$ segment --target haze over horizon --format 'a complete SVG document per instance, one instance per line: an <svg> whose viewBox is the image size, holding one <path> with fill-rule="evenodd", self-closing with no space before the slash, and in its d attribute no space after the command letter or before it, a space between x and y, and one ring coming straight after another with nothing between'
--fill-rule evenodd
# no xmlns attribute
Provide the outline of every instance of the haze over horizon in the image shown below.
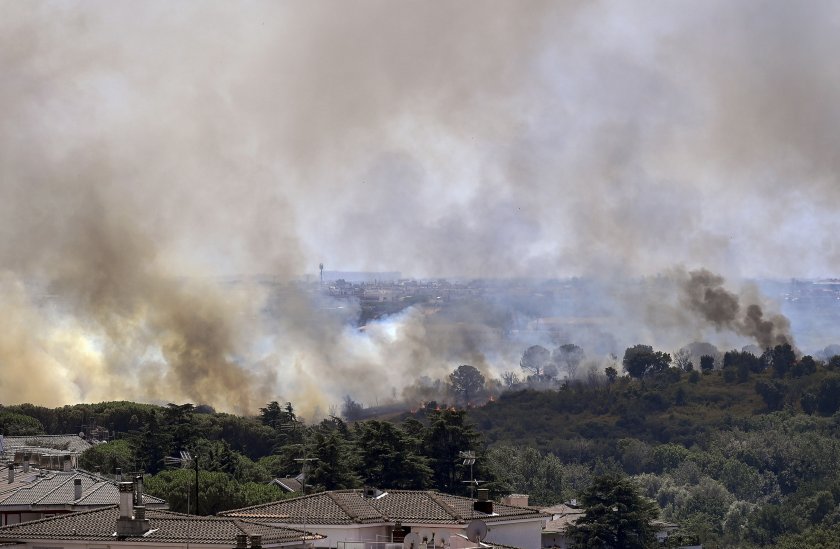
<svg viewBox="0 0 840 549"><path fill-rule="evenodd" d="M62 402L108 398L199 399L220 392L224 409L252 410L277 394L309 394L321 405L378 375L394 354L406 361L398 372L446 371L457 357L427 349L429 340L366 341L356 349L343 329L321 319L304 297L289 298L277 323L267 326L254 316L266 299L257 289L219 287L212 277L266 272L290 281L326 263L330 269L400 271L410 277L595 277L602 280L709 269L739 288L745 278L831 277L840 273L839 217L840 193L840 75L834 57L840 43L840 6L831 2L674 2L664 6L636 2L466 1L454 3L359 1L341 5L324 2L0 2L0 232L0 302L7 314L0 324L0 361L18 380L0 385L0 398ZM31 284L64 297L60 308L43 308L32 294ZM654 335L678 313L654 317L642 333ZM27 388L22 373L43 377L50 388ZM339 364L346 370L332 388L319 385ZM682 320L688 336L705 333L695 320Z"/></svg>

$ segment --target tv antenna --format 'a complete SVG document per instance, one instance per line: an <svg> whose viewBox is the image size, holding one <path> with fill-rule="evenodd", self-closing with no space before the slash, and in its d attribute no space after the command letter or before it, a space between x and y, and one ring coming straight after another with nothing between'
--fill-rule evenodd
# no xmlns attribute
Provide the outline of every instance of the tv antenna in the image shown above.
<svg viewBox="0 0 840 549"><path fill-rule="evenodd" d="M474 488L484 481L474 479L473 472L473 467L477 459L475 455L474 451L459 451L459 457L463 460L462 464L470 467L470 481L462 481L462 483L470 485L470 495L471 499L474 499Z"/></svg>
<svg viewBox="0 0 840 549"><path fill-rule="evenodd" d="M199 515L198 501L199 483L199 470L198 457L197 455L193 456L189 451L181 450L178 457L164 456L164 464L169 466L180 465L181 468L186 469L193 467L195 471L195 486L194 490L195 508L195 514ZM188 504L187 512L189 512L189 502Z"/></svg>

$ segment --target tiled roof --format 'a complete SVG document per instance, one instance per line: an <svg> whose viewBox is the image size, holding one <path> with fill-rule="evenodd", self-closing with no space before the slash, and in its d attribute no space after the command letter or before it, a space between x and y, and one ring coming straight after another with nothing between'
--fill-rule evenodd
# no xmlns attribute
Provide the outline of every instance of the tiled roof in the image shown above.
<svg viewBox="0 0 840 549"><path fill-rule="evenodd" d="M552 514L552 519L545 524L543 531L545 533L561 533L565 532L569 525L576 523L578 519L585 514L585 509L574 507L564 504L560 504L552 507L544 508L541 511Z"/></svg>
<svg viewBox="0 0 840 549"><path fill-rule="evenodd" d="M312 524L363 524L400 521L406 523L462 524L474 518L480 518L486 522L496 522L524 518L544 518L548 516L534 508L518 507L495 503L492 516L472 509L475 500L431 491L392 490L374 498L366 497L357 489L325 492L221 513L219 515L256 518L289 524L301 524L305 521Z"/></svg>
<svg viewBox="0 0 840 549"><path fill-rule="evenodd" d="M21 436L7 436L3 437L3 444L6 455L8 455L19 449L46 450L45 454L59 452L75 454L79 454L93 445L83 438L76 434L68 434L66 435L43 435Z"/></svg>
<svg viewBox="0 0 840 549"><path fill-rule="evenodd" d="M292 492L300 492L302 487L301 481L295 478L288 477L286 478L275 478L271 482L278 485L287 491Z"/></svg>
<svg viewBox="0 0 840 549"><path fill-rule="evenodd" d="M8 467L5 465L0 465L0 497L5 493L16 490L21 487L29 485L36 480L38 474L37 470L31 469L26 473L24 473L20 470L16 469L14 475L14 480L10 483L8 480Z"/></svg>
<svg viewBox="0 0 840 549"><path fill-rule="evenodd" d="M553 514L563 514L574 513L582 510L578 507L572 506L566 503L562 503L549 507L544 507L540 508L541 511L546 513Z"/></svg>
<svg viewBox="0 0 840 549"><path fill-rule="evenodd" d="M229 547L234 547L237 534L261 535L263 545L303 541L303 531L269 525L255 521L220 517L203 517L181 514L168 511L148 509L146 513L150 528L143 537L130 537L125 539L135 542L180 543L187 542L211 544L216 543ZM53 539L91 541L114 541L116 524L119 514L118 505L106 508L80 512L8 526L0 528L0 541L10 541L30 539ZM307 539L319 539L324 536L309 533Z"/></svg>
<svg viewBox="0 0 840 549"><path fill-rule="evenodd" d="M119 492L115 481L82 470L68 471L43 471L44 476L36 475L26 484L9 491L0 492L0 509L13 506L50 507L72 506L77 508L82 507L113 505L119 503ZM144 502L146 506L165 507L166 501L144 493ZM82 497L76 501L74 479L81 479Z"/></svg>

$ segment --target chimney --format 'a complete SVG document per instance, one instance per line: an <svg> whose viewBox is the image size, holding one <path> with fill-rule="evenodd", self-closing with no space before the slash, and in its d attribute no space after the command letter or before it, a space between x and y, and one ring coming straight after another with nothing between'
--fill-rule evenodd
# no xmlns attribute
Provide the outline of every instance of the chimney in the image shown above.
<svg viewBox="0 0 840 549"><path fill-rule="evenodd" d="M28 473L29 471L31 457L31 453L27 452L23 454L23 473Z"/></svg>
<svg viewBox="0 0 840 549"><path fill-rule="evenodd" d="M120 499L119 502L120 518L133 518L133 508L134 484L129 482L120 482L118 486Z"/></svg>
<svg viewBox="0 0 840 549"><path fill-rule="evenodd" d="M493 513L493 502L489 498L489 489L484 488L480 488L477 490L478 494L478 500L474 502L473 507L474 510L480 512L490 515Z"/></svg>
<svg viewBox="0 0 840 549"><path fill-rule="evenodd" d="M143 474L139 475L136 475L134 481L135 490L134 491L134 505L143 505L144 488L143 479Z"/></svg>
<svg viewBox="0 0 840 549"><path fill-rule="evenodd" d="M120 468L116 468L115 473L115 480L118 482L122 482L122 469Z"/></svg>
<svg viewBox="0 0 840 549"><path fill-rule="evenodd" d="M8 482L12 484L15 480L15 465L12 461L7 464L8 474Z"/></svg>
<svg viewBox="0 0 840 549"><path fill-rule="evenodd" d="M250 536L251 544L251 549L261 549L262 547L262 535L256 535L256 534Z"/></svg>
<svg viewBox="0 0 840 549"><path fill-rule="evenodd" d="M78 500L81 499L82 495L82 480L81 478L78 478L74 479L74 500Z"/></svg>
<svg viewBox="0 0 840 549"><path fill-rule="evenodd" d="M502 498L502 503L506 505L514 506L519 507L528 507L529 499L529 494L510 494Z"/></svg>
<svg viewBox="0 0 840 549"><path fill-rule="evenodd" d="M236 534L236 542L235 549L247 549L248 537L246 534Z"/></svg>
<svg viewBox="0 0 840 549"><path fill-rule="evenodd" d="M134 483L130 482L119 482L120 505L119 508L120 514L116 526L116 536L118 540L124 540L130 537L140 537L144 534L149 531L149 520L145 518L145 507L141 505L134 507Z"/></svg>

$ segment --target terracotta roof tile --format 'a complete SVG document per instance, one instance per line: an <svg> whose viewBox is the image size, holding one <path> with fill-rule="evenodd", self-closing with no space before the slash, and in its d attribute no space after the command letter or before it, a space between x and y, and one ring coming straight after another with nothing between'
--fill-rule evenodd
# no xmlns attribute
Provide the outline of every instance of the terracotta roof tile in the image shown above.
<svg viewBox="0 0 840 549"><path fill-rule="evenodd" d="M147 534L141 537L131 537L126 540L140 542L177 543L181 542L216 543L234 547L236 534L261 535L264 545L300 541L304 535L303 531L269 525L258 521L219 517L201 517L160 510L148 509L145 516L150 522L150 528ZM0 541L12 541L30 539L62 539L96 541L113 541L119 511L117 505L106 508L75 513L8 526L0 528ZM319 539L324 536L309 533L306 539Z"/></svg>
<svg viewBox="0 0 840 549"><path fill-rule="evenodd" d="M110 479L81 470L67 472L59 471L47 471L45 475L37 475L27 484L6 492L0 493L0 510L5 506L74 506L79 507L113 505L119 503L119 494L116 482ZM161 507L166 505L166 501L144 493L144 501L146 505ZM82 479L82 496L79 500L75 499L74 479Z"/></svg>
<svg viewBox="0 0 840 549"><path fill-rule="evenodd" d="M295 478L287 477L285 478L277 478L273 479L272 483L276 484L286 490L290 492L300 492L302 488L302 482Z"/></svg>
<svg viewBox="0 0 840 549"><path fill-rule="evenodd" d="M494 503L494 513L490 515L473 510L473 499L429 491L394 490L386 492L375 498L364 497L360 490L342 490L321 493L220 513L224 516L256 518L289 524L301 524L305 521L312 524L341 524L387 522L459 524L478 517L487 522L495 522L521 518L533 518L549 516L536 509Z"/></svg>

